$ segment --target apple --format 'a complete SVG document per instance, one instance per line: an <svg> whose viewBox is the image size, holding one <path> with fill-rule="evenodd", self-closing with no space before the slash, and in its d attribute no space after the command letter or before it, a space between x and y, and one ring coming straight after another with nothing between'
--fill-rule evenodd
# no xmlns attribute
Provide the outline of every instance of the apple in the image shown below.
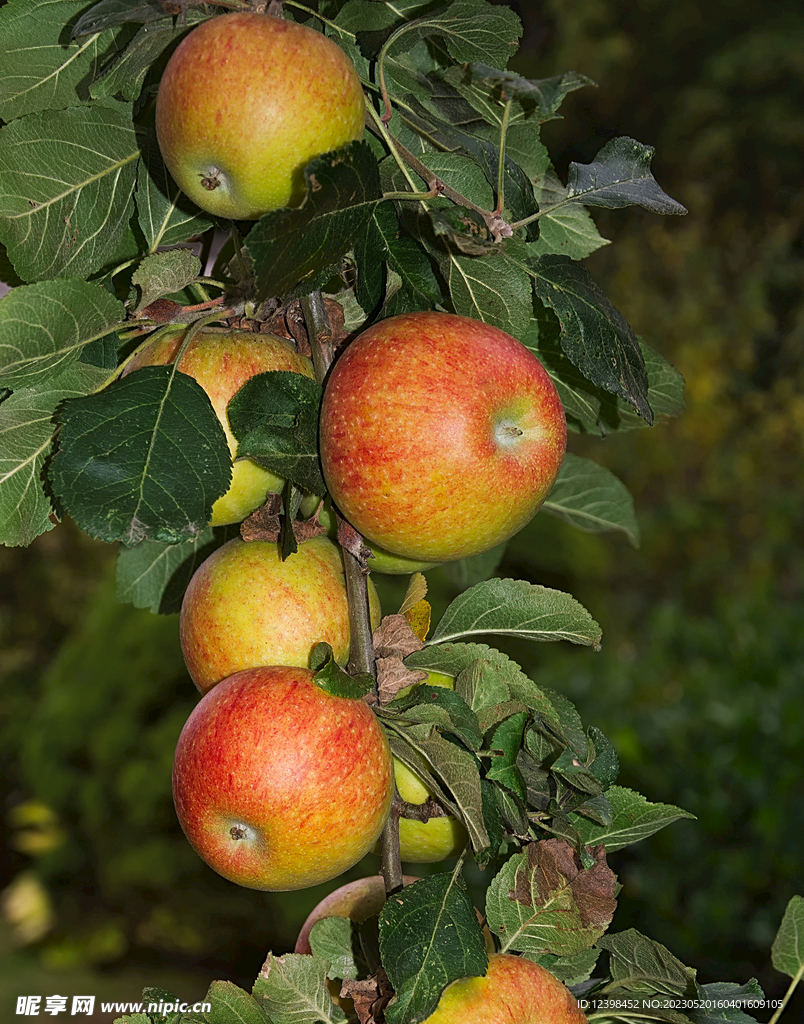
<svg viewBox="0 0 804 1024"><path fill-rule="evenodd" d="M468 977L455 981L446 987L434 1012L423 1024L504 1024L586 1024L587 1019L571 992L549 971L537 964L520 956L498 953L490 955L488 968L484 977Z"/></svg>
<svg viewBox="0 0 804 1024"><path fill-rule="evenodd" d="M481 553L514 535L530 520L553 486L566 449L566 420L558 392L541 363L524 345L498 328L469 318L438 312L419 312L392 316L371 326L346 347L333 366L325 388L320 419L320 451L324 478L333 502L360 534L392 553L411 559L447 561Z"/></svg>
<svg viewBox="0 0 804 1024"><path fill-rule="evenodd" d="M452 816L446 815L432 818L424 822L402 817L399 821L400 854L402 862L415 863L433 863L458 855L467 843L468 837L465 827ZM434 793L402 762L394 756L393 761L396 786L401 799L412 804L424 804ZM454 689L454 678L445 674L431 671L423 684ZM416 684L397 695L405 695L421 684Z"/></svg>
<svg viewBox="0 0 804 1024"><path fill-rule="evenodd" d="M217 15L190 31L170 57L160 82L156 105L156 130L162 157L176 183L195 204L217 217L255 220L268 211L302 202L306 193L304 168L312 159L362 137L365 121L365 100L355 67L335 42L312 28L263 13L242 12Z"/></svg>
<svg viewBox="0 0 804 1024"><path fill-rule="evenodd" d="M345 664L349 658L350 627L342 554L340 548L322 534L299 544L297 552L282 561L278 544L270 541L232 539L213 552L195 571L185 592L180 615L180 638L186 666L199 691L204 693L234 672L263 665L281 665L309 667L311 650L317 642L328 642L338 663ZM377 627L380 617L379 599L370 580L368 587L372 627Z"/></svg>
<svg viewBox="0 0 804 1024"><path fill-rule="evenodd" d="M385 824L394 792L390 749L382 726L365 701L331 695L316 684L311 669L272 665L235 673L206 694L193 710L179 737L173 767L173 795L178 819L189 842L204 861L225 878L245 887L271 891L294 890L322 883L351 868L371 849Z"/></svg>
<svg viewBox="0 0 804 1024"><path fill-rule="evenodd" d="M233 461L236 457L237 443L229 425L226 406L234 395L253 375L269 371L292 371L312 378L314 374L311 360L297 352L288 341L275 335L231 330L198 332L182 355L179 370L195 379L207 394L224 430ZM234 460L229 490L213 504L210 526L220 526L239 522L265 502L268 493L280 493L285 482L282 478L250 459ZM126 367L124 375L144 366L165 365L173 362L184 339L186 330L156 340L139 352Z"/></svg>

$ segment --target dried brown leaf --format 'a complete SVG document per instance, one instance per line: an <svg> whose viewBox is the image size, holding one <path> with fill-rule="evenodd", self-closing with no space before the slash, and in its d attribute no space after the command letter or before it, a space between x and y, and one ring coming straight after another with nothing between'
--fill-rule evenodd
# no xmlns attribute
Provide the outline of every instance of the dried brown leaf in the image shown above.
<svg viewBox="0 0 804 1024"><path fill-rule="evenodd" d="M384 1010L394 995L394 991L383 968L379 968L376 974L364 980L344 980L340 993L341 998L352 998L360 1024L384 1024L385 1019Z"/></svg>
<svg viewBox="0 0 804 1024"><path fill-rule="evenodd" d="M528 858L528 871L519 871L514 890L510 895L519 902L528 906L532 905L530 876L532 872L540 906L550 900L555 892L569 885L583 925L608 926L616 907L616 876L607 865L605 848L602 844L589 849L595 861L594 867L584 868L575 850L563 839L551 839L529 844L527 848Z"/></svg>
<svg viewBox="0 0 804 1024"><path fill-rule="evenodd" d="M407 668L399 657L377 657L376 664L379 700L382 705L389 704L401 690L421 682L427 678L428 673L423 670L412 670Z"/></svg>

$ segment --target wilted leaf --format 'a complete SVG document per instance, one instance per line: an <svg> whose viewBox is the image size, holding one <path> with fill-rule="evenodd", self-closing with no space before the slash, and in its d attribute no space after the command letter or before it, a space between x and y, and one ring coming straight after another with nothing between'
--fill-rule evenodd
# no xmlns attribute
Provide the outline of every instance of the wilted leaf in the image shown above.
<svg viewBox="0 0 804 1024"><path fill-rule="evenodd" d="M533 956L547 952L571 957L591 946L604 934L610 923L616 906L616 878L607 865L603 848L596 848L594 866L584 870L576 853L568 843L557 839L528 844L524 851L511 857L493 880L487 892L486 913L489 927L500 940L502 951L521 951Z"/></svg>

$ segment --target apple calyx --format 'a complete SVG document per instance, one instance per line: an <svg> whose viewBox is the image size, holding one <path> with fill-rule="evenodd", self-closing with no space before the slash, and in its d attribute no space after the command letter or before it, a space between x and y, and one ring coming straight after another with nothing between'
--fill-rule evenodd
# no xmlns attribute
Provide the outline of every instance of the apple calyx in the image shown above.
<svg viewBox="0 0 804 1024"><path fill-rule="evenodd" d="M211 192L220 187L222 184L220 177L220 170L216 168L212 168L206 175L201 176L201 184L204 189Z"/></svg>

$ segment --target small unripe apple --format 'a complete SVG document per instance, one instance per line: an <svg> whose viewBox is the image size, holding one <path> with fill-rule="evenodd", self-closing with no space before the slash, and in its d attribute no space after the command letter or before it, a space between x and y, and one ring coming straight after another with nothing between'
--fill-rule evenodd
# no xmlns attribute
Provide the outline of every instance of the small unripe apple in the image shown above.
<svg viewBox="0 0 804 1024"><path fill-rule="evenodd" d="M237 442L229 425L227 407L232 397L254 375L270 371L288 371L314 377L312 363L308 358L298 353L288 341L277 336L243 331L222 331L208 330L197 333L182 355L179 370L195 379L207 394L224 430L233 461L237 452ZM220 526L239 522L264 503L268 494L282 492L284 479L250 459L242 459L233 462L231 483L226 493L213 504L210 526ZM167 365L175 360L187 332L183 331L154 341L135 356L125 369L124 375L146 366Z"/></svg>
<svg viewBox="0 0 804 1024"><path fill-rule="evenodd" d="M423 1024L509 1024L587 1024L587 1020L570 991L551 973L539 965L520 956L498 953L490 956L486 975L482 977L468 977L455 981L444 990L436 1009Z"/></svg>
<svg viewBox="0 0 804 1024"><path fill-rule="evenodd" d="M399 821L400 852L402 861L410 863L433 863L458 855L467 843L468 837L465 827L450 814L431 818L424 822L402 817ZM402 800L412 804L424 804L433 794L408 766L394 756L393 762L397 790ZM454 678L443 673L429 672L424 684L454 690Z"/></svg>
<svg viewBox="0 0 804 1024"><path fill-rule="evenodd" d="M191 31L172 54L160 82L156 106L156 130L162 157L176 182L197 206L218 217L254 220L270 210L298 204L305 196L304 166L315 157L363 137L366 101L354 66L337 44L317 30L282 18L254 12L236 12L213 17Z"/></svg>
<svg viewBox="0 0 804 1024"><path fill-rule="evenodd" d="M349 658L350 628L342 550L322 535L300 543L297 552L282 560L278 543L268 541L232 539L213 552L196 570L184 595L180 617L180 640L188 671L202 694L234 672L263 665L283 665L309 667L312 648L320 641L330 644L336 661L344 665ZM380 608L376 590L369 579L368 588L372 628L379 624Z"/></svg>
<svg viewBox="0 0 804 1024"><path fill-rule="evenodd" d="M312 886L335 877L356 864L373 846L388 816L393 793L391 755L383 728L365 701L334 696L317 686L311 669L275 666L246 670L229 677L204 696L185 723L176 748L173 773L174 801L180 824L193 848L220 875L245 887L282 892Z"/></svg>
<svg viewBox="0 0 804 1024"><path fill-rule="evenodd" d="M553 486L566 452L566 420L557 390L537 357L516 339L493 326L465 317L435 311L401 314L375 323L344 349L331 370L324 393L320 421L320 453L325 484L337 508L367 540L408 559L449 561L484 552L514 535L530 520Z"/></svg>

